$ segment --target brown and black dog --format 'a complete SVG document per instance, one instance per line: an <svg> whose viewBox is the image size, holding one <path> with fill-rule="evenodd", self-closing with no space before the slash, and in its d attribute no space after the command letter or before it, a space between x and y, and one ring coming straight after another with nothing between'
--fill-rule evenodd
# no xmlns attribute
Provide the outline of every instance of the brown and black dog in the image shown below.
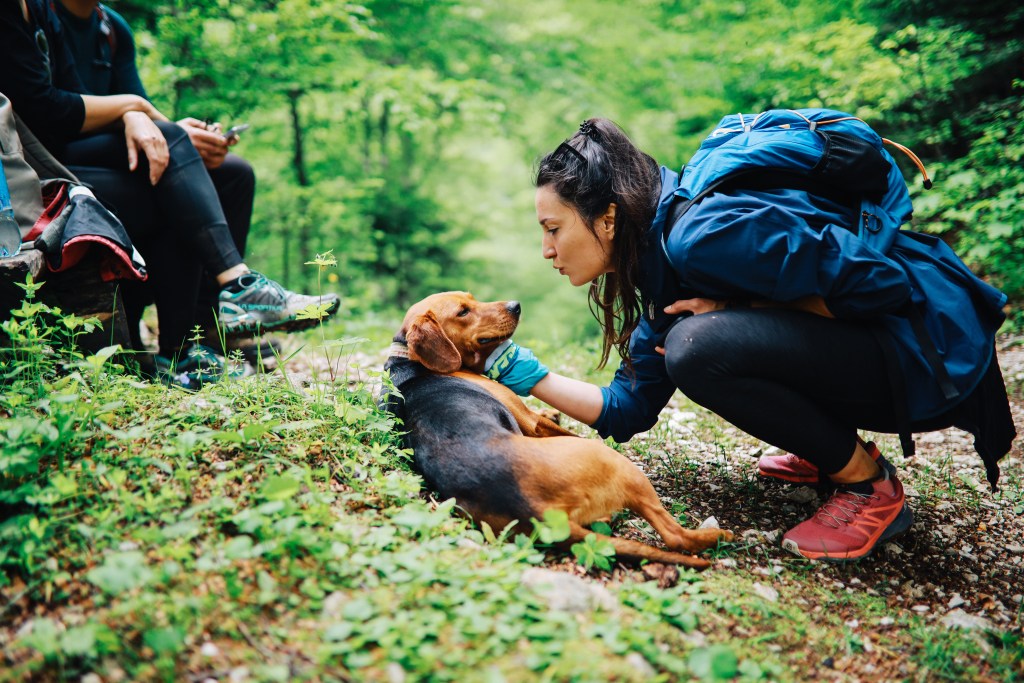
<svg viewBox="0 0 1024 683"><path fill-rule="evenodd" d="M668 551L623 538L603 537L614 545L618 557L679 564L703 570L710 562L692 555L733 537L731 532L715 529L686 530L664 509L651 483L635 464L600 441L580 437L529 409L510 389L481 375L488 354L514 333L520 318L519 302L479 302L466 292L447 292L430 296L409 308L385 366L401 397L389 396L389 408L402 419L416 470L423 476L428 486L445 499L452 498L472 518L499 530L516 521L516 530L528 533L530 518L541 519L547 509L561 510L568 514L571 531L569 542L581 542L590 531L585 526L626 508L645 518L663 538Z"/></svg>

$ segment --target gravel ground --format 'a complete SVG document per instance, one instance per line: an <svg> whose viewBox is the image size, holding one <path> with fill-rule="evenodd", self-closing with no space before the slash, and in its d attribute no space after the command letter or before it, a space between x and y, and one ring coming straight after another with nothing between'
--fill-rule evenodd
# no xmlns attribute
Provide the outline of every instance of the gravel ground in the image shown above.
<svg viewBox="0 0 1024 683"><path fill-rule="evenodd" d="M891 606L908 609L948 625L985 626L1001 629L1022 626L1022 594L1024 590L1024 448L1019 437L1010 453L1001 462L1000 492L991 493L980 457L974 452L972 435L953 429L916 435L917 455L903 459L895 436L875 435L885 454L896 464L916 518L909 532L880 547L872 556L855 565L835 566L815 562L813 571L824 585L884 595ZM795 487L757 477L756 460L761 454L779 452L726 425L712 440L694 409L671 406L666 418L681 437L672 444L685 451L686 469L675 466L675 458L649 455L639 459L667 504L684 491L692 521L714 516L721 527L732 529L752 552L738 553L718 565L737 566L785 580L784 564L792 557L778 546L781 534L810 515L822 501L811 487ZM1018 433L1024 435L1024 349L1019 340L1005 340L1000 351L1000 361L1011 396L1011 408ZM733 448L719 448L723 438L736 440Z"/></svg>

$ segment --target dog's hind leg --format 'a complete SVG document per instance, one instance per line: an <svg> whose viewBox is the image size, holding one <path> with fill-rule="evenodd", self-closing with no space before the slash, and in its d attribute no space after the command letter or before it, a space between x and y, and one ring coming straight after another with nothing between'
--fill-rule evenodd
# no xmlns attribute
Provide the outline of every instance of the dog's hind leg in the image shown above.
<svg viewBox="0 0 1024 683"><path fill-rule="evenodd" d="M649 522L662 538L667 548L676 551L697 553L717 545L719 541L730 541L734 538L732 532L716 528L700 529L685 529L678 522L663 506L653 486L640 470L634 466L627 491L628 499L625 507Z"/></svg>
<svg viewBox="0 0 1024 683"><path fill-rule="evenodd" d="M585 528L574 522L570 522L570 537L567 544L582 542L587 535L594 534L598 539L611 543L615 549L617 559L641 560L686 566L696 570L704 570L713 564L708 560L687 554L662 550L638 541L598 534Z"/></svg>

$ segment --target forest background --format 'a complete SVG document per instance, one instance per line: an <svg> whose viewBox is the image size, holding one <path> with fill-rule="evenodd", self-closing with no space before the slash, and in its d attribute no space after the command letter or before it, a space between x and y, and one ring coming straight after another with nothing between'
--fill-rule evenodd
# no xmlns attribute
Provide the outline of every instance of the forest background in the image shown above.
<svg viewBox="0 0 1024 683"><path fill-rule="evenodd" d="M237 151L256 165L259 186L249 260L296 290L315 287L316 271L300 264L332 248L340 266L327 286L344 295L349 315L401 309L427 292L468 288L481 298L519 298L527 312L520 335L555 342L593 337L584 291L567 287L542 258L531 183L534 164L589 116L609 116L663 165L679 168L723 114L777 108L830 107L859 115L884 135L916 150L936 180L936 190L923 191L920 174L909 164L903 169L915 196L915 229L944 235L974 269L1020 302L1024 288L1024 5L1016 1L862 0L823 3L811 0L513 0L374 0L358 3L335 0L113 0L135 29L144 81L154 102L171 117L195 116L230 124L252 123Z"/></svg>
<svg viewBox="0 0 1024 683"><path fill-rule="evenodd" d="M303 336L291 335L282 371L212 384L195 394L138 381L111 347L86 355L71 343L92 324L52 308L25 282L26 300L0 328L0 682L13 681L631 681L722 680L1023 681L1024 474L1019 444L1003 462L1000 492L990 494L969 435L952 430L920 436L917 456L901 457L895 435L870 435L899 468L917 517L910 533L854 566L803 562L778 549L778 538L817 506L815 492L761 483L753 463L769 449L683 397L675 395L654 429L617 448L647 473L670 513L688 527L711 522L736 531L736 541L707 553L717 568L702 575L612 562L608 544L593 536L564 552L543 552L561 534L547 514L530 537L473 527L422 489L394 419L375 407L383 355L404 306L427 291L466 287L482 298L519 298L526 312L517 337L566 374L603 384L594 366L596 333L582 290L569 287L541 257L531 183L534 163L594 115L615 119L660 162L678 169L724 113L825 105L854 113L925 158L937 187L924 192L917 169L903 168L915 196L915 228L941 234L984 276L1012 296L1014 332L1024 329L1024 2L632 0L458 0L346 3L333 0L110 0L135 26L144 83L164 113L252 125L236 150L255 164L259 185L249 262L295 289L331 288L345 297L343 314ZM1024 433L1024 348L1019 334L998 341L1017 431ZM639 518L616 514L613 534L661 543ZM337 270L304 265L329 249L339 258Z"/></svg>

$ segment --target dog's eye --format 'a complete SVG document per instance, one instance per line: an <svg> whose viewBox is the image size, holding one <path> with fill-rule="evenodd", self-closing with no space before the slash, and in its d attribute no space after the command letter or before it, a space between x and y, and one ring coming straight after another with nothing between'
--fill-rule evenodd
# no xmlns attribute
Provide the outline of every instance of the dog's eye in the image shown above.
<svg viewBox="0 0 1024 683"><path fill-rule="evenodd" d="M468 315L470 311L469 307L464 307L458 312L457 317L464 317Z"/></svg>

